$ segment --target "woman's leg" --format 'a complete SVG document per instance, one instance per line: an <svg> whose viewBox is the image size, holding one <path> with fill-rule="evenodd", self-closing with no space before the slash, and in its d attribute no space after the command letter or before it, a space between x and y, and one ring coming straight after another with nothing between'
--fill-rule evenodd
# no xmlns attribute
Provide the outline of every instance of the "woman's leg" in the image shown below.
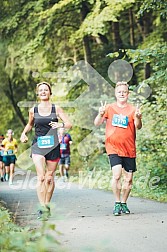
<svg viewBox="0 0 167 252"><path fill-rule="evenodd" d="M10 166L10 170L9 183L12 184L14 173L15 164L13 163L11 163Z"/></svg>
<svg viewBox="0 0 167 252"><path fill-rule="evenodd" d="M47 205L50 201L52 197L53 192L55 187L54 176L56 168L57 168L58 162L55 162L48 160L46 162L47 165L47 169L45 177L45 185L46 191L45 204Z"/></svg>
<svg viewBox="0 0 167 252"><path fill-rule="evenodd" d="M32 154L32 158L35 166L36 167L37 177L37 193L39 201L42 206L45 206L46 191L45 184L45 157L41 155L36 154Z"/></svg>
<svg viewBox="0 0 167 252"><path fill-rule="evenodd" d="M8 181L9 179L10 166L9 165L5 165L5 180Z"/></svg>
<svg viewBox="0 0 167 252"><path fill-rule="evenodd" d="M0 171L1 181L3 181L4 177L3 164L2 160L1 162L0 160Z"/></svg>

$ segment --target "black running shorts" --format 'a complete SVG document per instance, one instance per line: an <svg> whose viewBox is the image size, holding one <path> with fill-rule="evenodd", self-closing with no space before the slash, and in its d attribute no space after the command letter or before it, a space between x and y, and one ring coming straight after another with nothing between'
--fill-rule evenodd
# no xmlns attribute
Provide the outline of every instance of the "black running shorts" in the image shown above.
<svg viewBox="0 0 167 252"><path fill-rule="evenodd" d="M117 165L122 165L122 168L126 169L125 170L125 171L130 172L135 172L137 170L136 167L136 158L124 157L119 156L116 154L110 154L109 157L111 168Z"/></svg>
<svg viewBox="0 0 167 252"><path fill-rule="evenodd" d="M31 156L32 158L32 154L36 154L44 156L46 160L51 160L49 161L55 160L60 158L60 145L59 143L56 147L48 148L40 148L38 147L36 142L34 141L31 147Z"/></svg>

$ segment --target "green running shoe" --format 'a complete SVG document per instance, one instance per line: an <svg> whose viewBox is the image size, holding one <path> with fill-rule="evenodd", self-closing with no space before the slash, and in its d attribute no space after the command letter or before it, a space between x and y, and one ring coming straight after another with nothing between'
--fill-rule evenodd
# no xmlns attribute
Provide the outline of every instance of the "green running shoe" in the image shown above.
<svg viewBox="0 0 167 252"><path fill-rule="evenodd" d="M47 221L50 213L50 211L49 211L44 208L40 209L39 209L37 213L37 219L43 221Z"/></svg>
<svg viewBox="0 0 167 252"><path fill-rule="evenodd" d="M50 217L51 215L50 207L48 205L44 206L46 207L46 211L47 217Z"/></svg>
<svg viewBox="0 0 167 252"><path fill-rule="evenodd" d="M43 214L42 210L38 210L37 213L37 219L42 219L42 214Z"/></svg>
<svg viewBox="0 0 167 252"><path fill-rule="evenodd" d="M114 206L113 214L116 216L122 215L121 214L121 203L120 202L116 202Z"/></svg>
<svg viewBox="0 0 167 252"><path fill-rule="evenodd" d="M121 203L121 209L122 213L126 214L130 214L130 210L128 208L126 203Z"/></svg>

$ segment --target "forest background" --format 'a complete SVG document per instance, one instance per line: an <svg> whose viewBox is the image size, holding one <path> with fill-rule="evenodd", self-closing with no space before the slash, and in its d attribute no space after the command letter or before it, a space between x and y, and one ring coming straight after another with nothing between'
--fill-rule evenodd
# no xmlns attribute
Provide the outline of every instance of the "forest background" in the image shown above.
<svg viewBox="0 0 167 252"><path fill-rule="evenodd" d="M69 0L40 0L36 1L26 0L0 0L0 88L1 92L0 107L1 120L0 129L0 134L6 134L7 129L12 128L15 134L15 138L19 140L21 132L27 122L29 109L37 100L35 89L37 83L43 81L51 82L53 89L52 102L62 107L70 116L73 126L69 132L73 138L72 153L71 175L79 176L79 171L90 177L95 179L95 186L102 189L109 189L108 180L111 176L110 168L104 146L104 127L94 128L93 123L102 99L108 103L114 101L113 89L115 84L108 74L108 70L112 63L118 60L126 60L131 66L133 70L133 76L130 80L130 101L135 104L139 100L143 116L143 129L137 133L137 164L138 170L135 175L132 195L145 197L162 201L167 201L167 133L167 117L166 108L167 88L166 84L167 76L166 70L167 54L167 45L166 41L167 35L167 2L163 0ZM24 145L19 142L18 165L24 169L33 169L28 152L34 131L29 136L29 143ZM84 61L90 63L85 66ZM103 180L98 184L99 179Z"/></svg>

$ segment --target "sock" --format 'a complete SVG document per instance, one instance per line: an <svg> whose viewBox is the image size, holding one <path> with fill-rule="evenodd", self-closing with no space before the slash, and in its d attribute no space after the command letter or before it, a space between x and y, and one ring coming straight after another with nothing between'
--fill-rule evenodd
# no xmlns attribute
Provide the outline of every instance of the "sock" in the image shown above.
<svg viewBox="0 0 167 252"><path fill-rule="evenodd" d="M6 174L5 176L5 180L8 181L9 179L9 174Z"/></svg>

